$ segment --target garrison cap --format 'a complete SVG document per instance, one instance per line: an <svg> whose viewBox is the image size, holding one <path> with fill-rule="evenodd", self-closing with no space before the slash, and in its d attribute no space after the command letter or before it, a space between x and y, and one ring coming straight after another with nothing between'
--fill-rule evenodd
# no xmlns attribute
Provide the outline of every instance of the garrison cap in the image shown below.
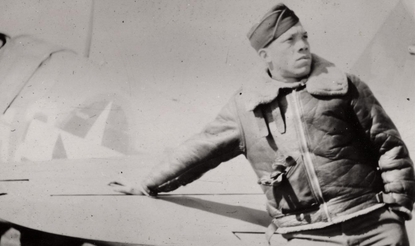
<svg viewBox="0 0 415 246"><path fill-rule="evenodd" d="M247 35L252 47L257 51L265 47L280 36L289 29L293 26L299 22L299 18L295 14L295 13L283 4L279 3L280 4L275 5L271 10L266 13L259 23L255 24L251 29Z"/></svg>

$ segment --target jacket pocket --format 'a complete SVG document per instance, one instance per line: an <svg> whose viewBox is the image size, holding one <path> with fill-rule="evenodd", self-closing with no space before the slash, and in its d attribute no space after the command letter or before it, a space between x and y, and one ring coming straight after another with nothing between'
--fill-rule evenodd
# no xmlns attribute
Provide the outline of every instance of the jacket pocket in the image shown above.
<svg viewBox="0 0 415 246"><path fill-rule="evenodd" d="M279 186L273 188L274 197L276 202L276 208L285 214L289 214L298 212L309 209L317 205L318 203L314 196L309 183L304 165L304 164L300 162L289 170L286 175L286 179L283 180Z"/></svg>

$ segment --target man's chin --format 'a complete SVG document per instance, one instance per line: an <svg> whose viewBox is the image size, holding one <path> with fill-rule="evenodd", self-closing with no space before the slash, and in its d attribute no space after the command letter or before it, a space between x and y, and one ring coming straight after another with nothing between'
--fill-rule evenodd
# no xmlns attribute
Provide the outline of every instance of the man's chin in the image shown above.
<svg viewBox="0 0 415 246"><path fill-rule="evenodd" d="M296 77L300 79L302 79L308 77L311 71L310 67L306 68L308 67L304 67L303 69L298 69L295 74L296 74Z"/></svg>

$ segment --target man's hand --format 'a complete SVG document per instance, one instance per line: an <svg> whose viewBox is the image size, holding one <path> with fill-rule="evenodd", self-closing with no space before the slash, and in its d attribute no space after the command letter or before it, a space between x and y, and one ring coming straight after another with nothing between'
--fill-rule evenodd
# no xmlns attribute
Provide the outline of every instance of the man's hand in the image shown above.
<svg viewBox="0 0 415 246"><path fill-rule="evenodd" d="M141 185L134 185L129 183L129 182L122 179L118 179L120 180L111 181L108 185L114 187L113 190L117 192L123 193L129 195L144 195L149 197L153 197L157 195L152 192L148 189L144 187Z"/></svg>

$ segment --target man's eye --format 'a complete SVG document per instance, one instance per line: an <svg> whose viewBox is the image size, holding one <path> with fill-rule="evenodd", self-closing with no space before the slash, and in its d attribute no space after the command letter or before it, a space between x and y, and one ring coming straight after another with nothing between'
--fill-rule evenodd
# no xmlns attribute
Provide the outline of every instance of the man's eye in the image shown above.
<svg viewBox="0 0 415 246"><path fill-rule="evenodd" d="M303 37L304 39L308 39L308 35L304 35Z"/></svg>

